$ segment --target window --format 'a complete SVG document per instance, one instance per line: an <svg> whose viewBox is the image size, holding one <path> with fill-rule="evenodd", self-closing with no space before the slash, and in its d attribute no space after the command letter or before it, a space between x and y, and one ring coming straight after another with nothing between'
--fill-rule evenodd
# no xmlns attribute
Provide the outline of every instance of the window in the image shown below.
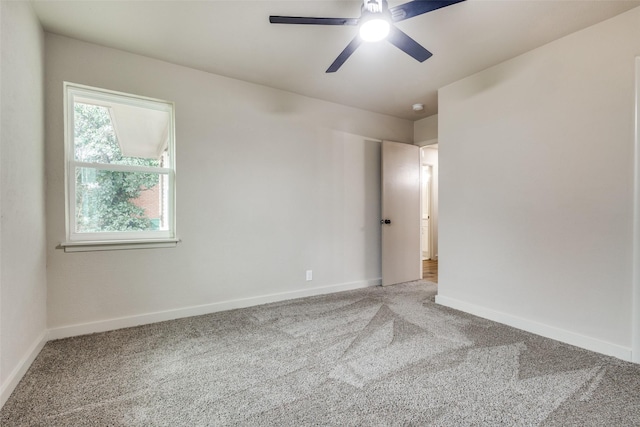
<svg viewBox="0 0 640 427"><path fill-rule="evenodd" d="M173 103L78 85L65 82L65 126L67 242L61 245L66 249L85 250L89 247L113 249L138 244L159 244L164 247L176 242L175 225L175 164Z"/></svg>

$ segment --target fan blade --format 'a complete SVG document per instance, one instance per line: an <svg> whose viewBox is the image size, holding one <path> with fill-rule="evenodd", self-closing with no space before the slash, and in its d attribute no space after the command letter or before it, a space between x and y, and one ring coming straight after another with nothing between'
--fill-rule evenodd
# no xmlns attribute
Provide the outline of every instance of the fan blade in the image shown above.
<svg viewBox="0 0 640 427"><path fill-rule="evenodd" d="M358 25L359 18L342 18L304 17L282 16L269 16L269 22L273 24L294 24L317 25Z"/></svg>
<svg viewBox="0 0 640 427"><path fill-rule="evenodd" d="M391 20L394 22L398 22L404 20L429 12L461 2L466 0L415 0L389 9L391 16Z"/></svg>
<svg viewBox="0 0 640 427"><path fill-rule="evenodd" d="M362 40L358 34L346 47L335 60L326 71L326 73L332 73L336 72L361 44Z"/></svg>
<svg viewBox="0 0 640 427"><path fill-rule="evenodd" d="M432 53L427 50L406 34L394 26L391 26L389 36L388 34L387 40L392 44L411 56L419 62L423 62L427 59L432 56Z"/></svg>

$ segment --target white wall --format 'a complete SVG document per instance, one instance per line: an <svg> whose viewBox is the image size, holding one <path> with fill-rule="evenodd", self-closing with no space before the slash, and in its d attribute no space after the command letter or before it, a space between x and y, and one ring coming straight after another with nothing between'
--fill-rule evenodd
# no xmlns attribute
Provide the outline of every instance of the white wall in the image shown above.
<svg viewBox="0 0 640 427"><path fill-rule="evenodd" d="M634 57L640 53L640 9L636 9L559 40L443 88L439 92L440 230L439 302L489 317L549 336L623 358L630 358L631 337L632 208L634 123Z"/></svg>
<svg viewBox="0 0 640 427"><path fill-rule="evenodd" d="M43 108L43 35L39 24L28 2L13 2L1 1L0 6L0 88L0 263L0 408L6 400L44 343L46 324L45 222Z"/></svg>
<svg viewBox="0 0 640 427"><path fill-rule="evenodd" d="M414 123L226 78L46 33L46 114L47 152L49 325L55 337L268 301L380 283L380 144L366 139L389 139L411 143ZM174 101L176 106L177 192L177 231L182 241L177 248L79 253L67 253L55 248L64 238L63 80ZM313 282L305 282L306 269L313 270Z"/></svg>
<svg viewBox="0 0 640 427"><path fill-rule="evenodd" d="M435 143L438 137L438 115L436 114L414 122L414 138L415 144L421 146Z"/></svg>

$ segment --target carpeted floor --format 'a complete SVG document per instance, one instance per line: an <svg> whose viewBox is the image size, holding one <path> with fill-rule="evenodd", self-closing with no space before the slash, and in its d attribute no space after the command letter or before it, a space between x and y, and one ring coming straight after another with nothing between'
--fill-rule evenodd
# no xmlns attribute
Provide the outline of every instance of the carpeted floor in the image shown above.
<svg viewBox="0 0 640 427"><path fill-rule="evenodd" d="M512 426L640 426L640 367L435 305L436 285L422 281L384 288L380 287L307 298L51 342L46 345L1 412L0 426L210 426L231 425L260 426L342 425L349 426L420 425L455 426L505 425Z"/></svg>

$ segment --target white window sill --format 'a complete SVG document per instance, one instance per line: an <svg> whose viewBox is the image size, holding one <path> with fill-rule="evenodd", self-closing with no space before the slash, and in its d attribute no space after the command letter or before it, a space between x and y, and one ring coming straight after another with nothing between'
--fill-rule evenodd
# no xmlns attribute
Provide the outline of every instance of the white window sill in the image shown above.
<svg viewBox="0 0 640 427"><path fill-rule="evenodd" d="M177 246L177 243L181 241L180 239L158 239L156 240L130 240L108 241L85 241L63 242L56 248L61 249L67 252L109 251L116 250L146 249L165 248L172 248Z"/></svg>

